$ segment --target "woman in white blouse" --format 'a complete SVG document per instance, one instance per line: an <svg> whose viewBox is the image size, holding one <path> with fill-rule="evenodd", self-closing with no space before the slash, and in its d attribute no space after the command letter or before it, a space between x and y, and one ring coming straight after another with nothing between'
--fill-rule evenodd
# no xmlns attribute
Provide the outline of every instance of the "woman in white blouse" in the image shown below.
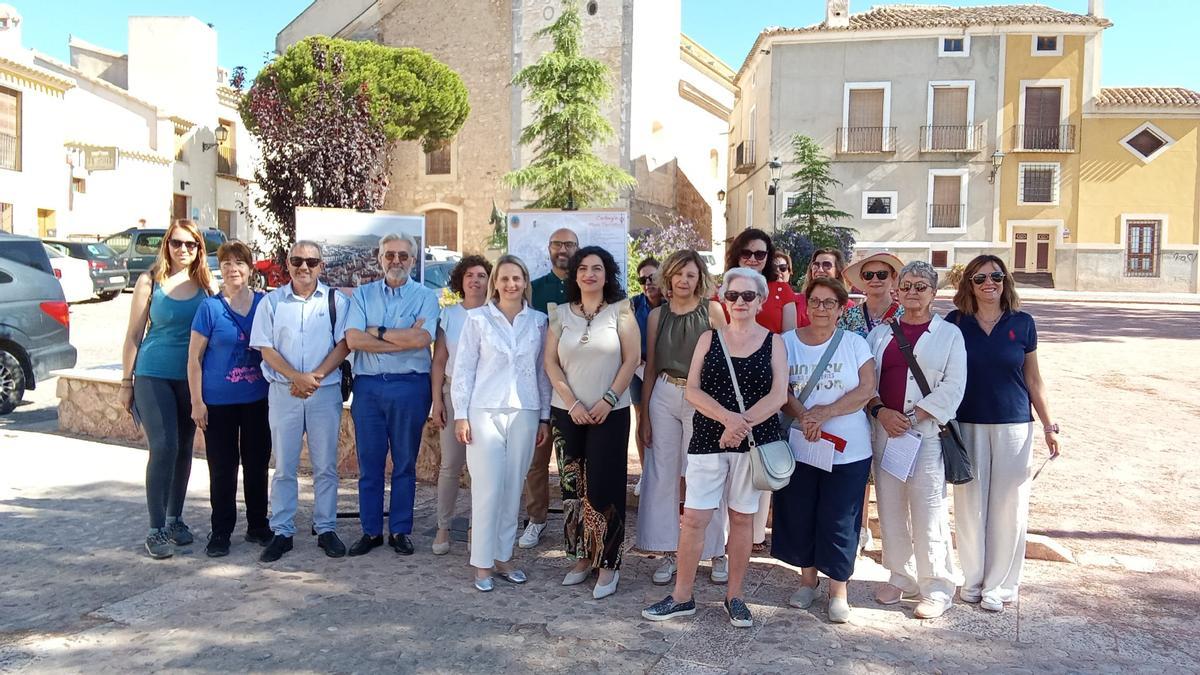
<svg viewBox="0 0 1200 675"><path fill-rule="evenodd" d="M550 384L541 366L548 318L530 306L530 276L524 263L516 256L504 255L498 260L489 279L486 305L469 311L458 344L451 384L456 438L466 446L466 461L471 476L472 519L470 563L476 568L474 586L483 593L494 589L493 570L503 579L518 585L526 582L526 574L510 564L516 536L518 510L525 476L529 469L535 443L541 443L549 433Z"/></svg>
<svg viewBox="0 0 1200 675"><path fill-rule="evenodd" d="M487 300L488 280L493 268L487 259L479 255L467 255L451 270L449 289L462 299L461 303L446 306L441 312L434 347L431 381L433 394L431 414L431 424L440 431L441 463L437 486L437 532L431 550L436 555L444 555L450 551L450 526L454 516L462 470L466 460L466 447L457 440L452 423L454 414L449 385L455 362L454 358L459 338L469 310L482 306Z"/></svg>

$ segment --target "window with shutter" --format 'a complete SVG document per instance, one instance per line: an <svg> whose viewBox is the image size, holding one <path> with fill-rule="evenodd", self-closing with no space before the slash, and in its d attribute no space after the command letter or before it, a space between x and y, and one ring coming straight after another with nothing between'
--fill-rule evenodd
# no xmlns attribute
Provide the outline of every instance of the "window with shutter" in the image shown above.
<svg viewBox="0 0 1200 675"><path fill-rule="evenodd" d="M451 143L447 141L437 149L425 153L426 161L426 167L425 171L426 175L447 175L451 173Z"/></svg>
<svg viewBox="0 0 1200 675"><path fill-rule="evenodd" d="M452 250L457 250L458 244L458 216L454 211L447 209L432 209L425 212L426 234L426 246L443 246Z"/></svg>
<svg viewBox="0 0 1200 675"><path fill-rule="evenodd" d="M948 262L948 251L944 250L932 250L930 257L930 264L935 268L943 269L949 267Z"/></svg>
<svg viewBox="0 0 1200 675"><path fill-rule="evenodd" d="M928 140L930 149L939 150L960 150L969 148L969 89L965 87L935 87L933 91L932 112L932 126Z"/></svg>
<svg viewBox="0 0 1200 675"><path fill-rule="evenodd" d="M0 87L0 168L17 171L21 171L21 92Z"/></svg>
<svg viewBox="0 0 1200 675"><path fill-rule="evenodd" d="M1025 96L1024 126L1022 136L1023 149L1048 150L1061 149L1061 105L1062 89L1058 87L1028 87L1024 90Z"/></svg>
<svg viewBox="0 0 1200 675"><path fill-rule="evenodd" d="M932 202L930 206L930 227L935 228L960 228L963 223L963 206L961 202L961 189L963 177L959 175L935 175L933 179Z"/></svg>
<svg viewBox="0 0 1200 675"><path fill-rule="evenodd" d="M884 111L885 89L852 89L849 93L847 124L843 144L847 152L877 152L884 150Z"/></svg>

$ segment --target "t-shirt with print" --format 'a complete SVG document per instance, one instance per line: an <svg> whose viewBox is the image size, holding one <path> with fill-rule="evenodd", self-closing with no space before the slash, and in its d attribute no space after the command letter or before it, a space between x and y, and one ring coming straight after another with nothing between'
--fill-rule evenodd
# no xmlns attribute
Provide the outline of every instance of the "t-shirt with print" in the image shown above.
<svg viewBox="0 0 1200 675"><path fill-rule="evenodd" d="M1006 312L999 320L990 334L986 334L973 316L953 310L946 317L947 321L958 326L963 336L967 360L967 379L963 398L956 417L959 422L979 424L1002 424L1025 423L1033 420L1028 389L1024 376L1025 356L1037 349L1037 333L1033 317L1025 312Z"/></svg>
<svg viewBox="0 0 1200 675"><path fill-rule="evenodd" d="M822 375L819 383L803 403L806 408L834 403L859 385L859 369L873 358L867 341L855 334L844 331L840 342ZM846 441L845 450L834 455L834 464L847 464L870 458L872 454L869 423L864 410L858 409L852 413L832 418L822 426L822 430ZM794 330L782 335L788 354L789 385L792 395L798 397L810 378L810 374L826 351L829 341L815 346L809 346L800 341Z"/></svg>
<svg viewBox="0 0 1200 675"><path fill-rule="evenodd" d="M191 330L207 338L208 342L202 361L202 398L207 405L231 405L259 401L267 396L269 385L261 370L261 353L249 346L251 329L256 311L264 295L255 292L250 312L245 316L239 315L219 297L209 297L200 305L192 321Z"/></svg>

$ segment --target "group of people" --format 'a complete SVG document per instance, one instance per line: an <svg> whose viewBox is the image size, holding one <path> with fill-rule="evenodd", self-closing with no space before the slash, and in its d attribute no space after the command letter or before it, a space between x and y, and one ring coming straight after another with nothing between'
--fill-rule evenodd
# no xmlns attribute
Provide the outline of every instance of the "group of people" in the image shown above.
<svg viewBox="0 0 1200 675"><path fill-rule="evenodd" d="M528 576L513 563L514 546L536 547L547 524L550 456L557 455L564 515L565 587L597 578L591 593L596 600L616 593L625 546L628 449L633 424L642 465L636 546L664 556L651 580L674 589L641 615L660 621L696 613L693 591L700 560L708 560L711 581L727 584L724 607L733 626L753 625L741 588L753 549L764 546L768 510L774 512L770 555L801 570L790 605L806 609L819 599L819 573L828 578L827 616L835 623L849 620L847 588L861 542L870 475L874 477L885 565L892 577L875 595L882 605L918 598L914 616L931 619L947 611L954 595L996 612L1017 598L1023 556L1036 410L1051 454L1059 449L1037 363L1035 323L1023 312L1003 260L989 255L970 261L945 319L932 311L939 278L932 266L880 252L844 267L841 251L825 248L813 254L802 295L791 290L792 261L762 230L744 230L729 245L721 288L716 289L699 254L688 249L638 263L642 295L627 298L613 254L561 228L549 237L550 272L534 280L519 257L463 257L451 274L450 289L462 302L440 309L437 294L409 278L420 251L406 235L386 234L377 247L383 278L345 294L321 283L321 245L299 240L288 254L289 283L266 294L250 289L254 255L244 243L229 241L217 251L225 283L212 289L200 231L184 219L168 229L155 267L137 281L123 356L122 401L145 431L150 448L146 479L150 524L146 552L161 559L194 539L181 517L195 428L204 432L213 513L206 554L227 556L236 520L237 473L242 468L248 540L262 545L261 561L274 562L293 548L301 447L307 445L314 483L313 529L328 556L361 556L384 544L385 464L392 458L387 544L401 555L411 555L416 456L426 419L442 432L434 554L447 554L463 465L471 478L470 558L476 590L492 591L496 579L523 585ZM340 413L351 389L362 535L349 549L336 534ZM939 429L955 418L960 424L978 477L953 491L961 573L955 569ZM772 493L754 486L752 448L786 440L799 460L786 486ZM920 446L905 475L890 459L893 443L906 435ZM523 492L529 524L517 537ZM863 289L866 298L851 303L848 288ZM273 452L276 470L268 491L268 463Z"/></svg>

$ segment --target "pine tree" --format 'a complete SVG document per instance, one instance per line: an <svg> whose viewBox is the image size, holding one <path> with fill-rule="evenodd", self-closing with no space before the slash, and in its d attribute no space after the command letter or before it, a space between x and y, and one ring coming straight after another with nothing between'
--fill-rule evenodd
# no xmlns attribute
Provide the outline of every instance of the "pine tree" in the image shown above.
<svg viewBox="0 0 1200 675"><path fill-rule="evenodd" d="M604 63L583 55L581 47L582 25L576 0L563 0L563 11L556 21L536 34L537 38L550 37L554 47L535 63L523 68L513 80L514 85L526 88L527 98L534 106L533 121L523 129L518 143L535 147L534 160L527 166L509 173L503 178L510 187L532 190L539 197L529 205L533 208L581 208L610 205L618 196L619 189L636 186L636 180L621 168L604 163L595 153L594 145L612 140L615 136L612 126L600 111L599 104L611 95L610 71Z"/></svg>
<svg viewBox="0 0 1200 675"><path fill-rule="evenodd" d="M796 192L795 203L783 215L790 219L775 238L776 246L789 251L795 264L803 269L814 250L822 248L838 248L849 259L855 243L856 230L836 225L837 221L852 218L850 214L836 208L828 192L841 185L831 174L830 161L812 138L797 133L792 138L793 162L799 168L790 175ZM796 283L802 279L797 275Z"/></svg>

